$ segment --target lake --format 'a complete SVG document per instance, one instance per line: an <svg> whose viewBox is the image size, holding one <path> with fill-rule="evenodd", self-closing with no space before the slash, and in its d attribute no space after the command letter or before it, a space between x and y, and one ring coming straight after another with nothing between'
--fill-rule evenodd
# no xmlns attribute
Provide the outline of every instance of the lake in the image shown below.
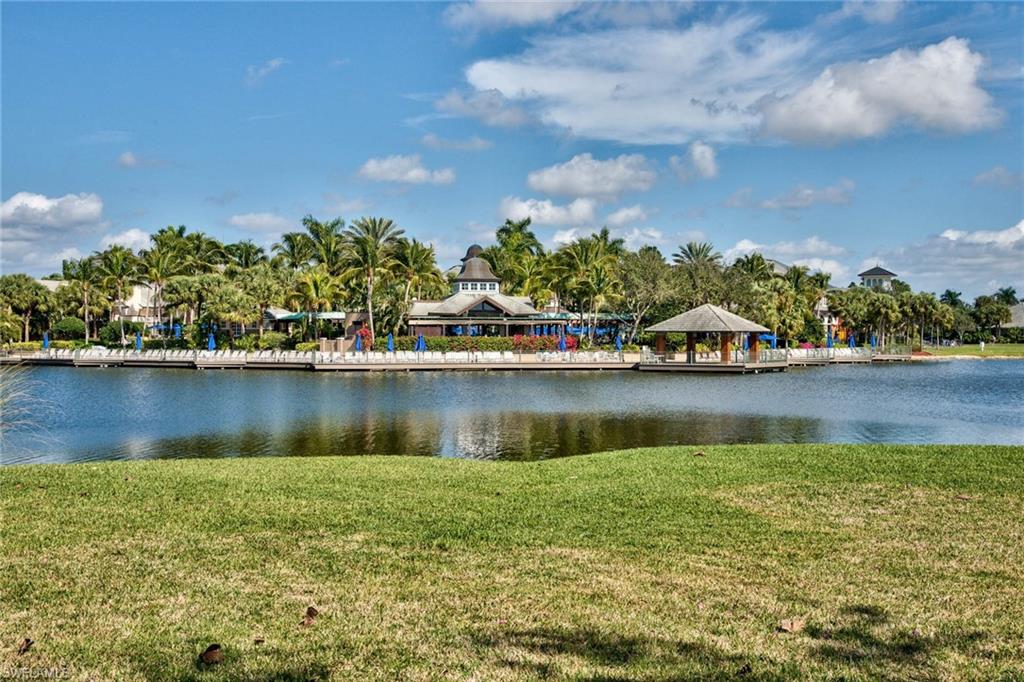
<svg viewBox="0 0 1024 682"><path fill-rule="evenodd" d="M3 464L121 459L251 456L401 454L488 459L530 460L633 447L679 444L844 442L855 443L973 443L1024 444L1024 361L1008 361L964 361L808 368L763 375L674 375L627 372L320 373L281 371L208 371L129 368L88 369L37 367L26 370L31 408L27 425L7 427L2 449Z"/></svg>

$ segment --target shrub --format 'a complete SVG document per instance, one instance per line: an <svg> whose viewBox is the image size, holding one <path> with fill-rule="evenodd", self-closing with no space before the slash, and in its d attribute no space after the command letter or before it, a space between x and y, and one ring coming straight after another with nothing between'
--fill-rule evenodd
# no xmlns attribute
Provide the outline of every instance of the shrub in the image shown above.
<svg viewBox="0 0 1024 682"><path fill-rule="evenodd" d="M71 340L58 340L51 342L50 347L54 349L64 349L77 350L83 348L91 347L91 343L87 342L83 339L75 339Z"/></svg>
<svg viewBox="0 0 1024 682"><path fill-rule="evenodd" d="M51 335L57 339L71 339L84 338L85 334L85 325L84 321L76 317L65 317L52 326L51 331Z"/></svg>
<svg viewBox="0 0 1024 682"><path fill-rule="evenodd" d="M42 349L42 341L29 341L27 342L13 342L6 345L5 348L12 351L33 351Z"/></svg>
<svg viewBox="0 0 1024 682"><path fill-rule="evenodd" d="M270 331L264 333L262 337L258 341L258 347L262 350L278 350L284 347L289 338L285 333Z"/></svg>
<svg viewBox="0 0 1024 682"><path fill-rule="evenodd" d="M152 338L143 340L143 350L181 350L190 349L189 341L185 338L178 339L172 338L162 339L164 338Z"/></svg>
<svg viewBox="0 0 1024 682"><path fill-rule="evenodd" d="M301 352L305 352L314 351L319 349L319 342L315 341L311 341L307 342L303 342L295 344L295 350Z"/></svg>
<svg viewBox="0 0 1024 682"><path fill-rule="evenodd" d="M233 349L248 351L252 351L256 349L258 341L257 337L255 335L247 334L233 339L231 344Z"/></svg>
<svg viewBox="0 0 1024 682"><path fill-rule="evenodd" d="M102 344L111 347L121 347L120 323L116 321L110 321L99 329L99 339ZM144 331L144 327L142 323L125 321L124 324L124 331L128 346L134 343L134 337L135 333Z"/></svg>

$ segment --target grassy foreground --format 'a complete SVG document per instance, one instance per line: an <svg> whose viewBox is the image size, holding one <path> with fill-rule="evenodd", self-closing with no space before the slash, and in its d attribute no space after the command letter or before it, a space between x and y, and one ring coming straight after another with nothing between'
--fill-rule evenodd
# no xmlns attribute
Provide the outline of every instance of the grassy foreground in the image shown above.
<svg viewBox="0 0 1024 682"><path fill-rule="evenodd" d="M1002 343L1003 344L989 343L985 345L985 351L981 353L980 344L971 344L954 347L926 347L926 352L932 355L943 356L1001 357L1019 357L1024 358L1024 344Z"/></svg>
<svg viewBox="0 0 1024 682"><path fill-rule="evenodd" d="M933 679L1022 679L1024 667L1024 447L747 446L638 450L535 463L495 463L383 457L140 462L0 468L0 678L19 669L57 669L81 679L649 679ZM214 641L222 645L225 661L208 669L195 660ZM778 631L782 619L798 619L793 632ZM306 625L301 622L310 604L320 613ZM26 636L36 642L24 655L16 651Z"/></svg>

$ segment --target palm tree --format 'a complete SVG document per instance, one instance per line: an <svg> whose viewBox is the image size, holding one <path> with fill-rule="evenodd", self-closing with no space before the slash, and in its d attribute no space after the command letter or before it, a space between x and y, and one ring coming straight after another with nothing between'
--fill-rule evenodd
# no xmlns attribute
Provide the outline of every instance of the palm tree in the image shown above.
<svg viewBox="0 0 1024 682"><path fill-rule="evenodd" d="M543 246L530 228L532 218L528 217L518 221L507 219L503 225L497 229L495 237L501 247L518 254L528 253L534 256L538 256L544 253Z"/></svg>
<svg viewBox="0 0 1024 682"><path fill-rule="evenodd" d="M750 276L755 283L763 283L769 280L773 275L773 268L760 253L754 252L736 259L734 265L736 268Z"/></svg>
<svg viewBox="0 0 1024 682"><path fill-rule="evenodd" d="M28 342L30 338L30 325L33 314L46 308L49 300L49 291L30 276L20 273L0 276L0 303L19 315L23 326L23 341Z"/></svg>
<svg viewBox="0 0 1024 682"><path fill-rule="evenodd" d="M95 258L90 256L75 260L65 260L62 265L63 279L69 282L77 284L82 296L83 315L85 324L85 341L89 341L90 313L90 294L94 285L99 282L100 276Z"/></svg>
<svg viewBox="0 0 1024 682"><path fill-rule="evenodd" d="M306 215L302 221L309 234L313 261L326 267L334 275L339 275L344 266L346 251L346 244L343 231L345 225L343 220L339 218L323 223L315 219L310 215Z"/></svg>
<svg viewBox="0 0 1024 682"><path fill-rule="evenodd" d="M324 265L318 265L317 267L307 270L300 274L296 282L295 288L290 294L289 299L303 310L309 313L311 323L317 313L327 310L339 296L340 292L337 279L330 273Z"/></svg>
<svg viewBox="0 0 1024 682"><path fill-rule="evenodd" d="M167 251L181 251L184 246L187 228L183 225L175 226L168 225L149 237L155 247Z"/></svg>
<svg viewBox="0 0 1024 682"><path fill-rule="evenodd" d="M345 234L349 249L349 270L346 277L359 273L364 277L367 289L366 300L371 338L375 338L373 303L374 284L378 276L394 263L394 254L399 237L405 232L387 218L372 217L360 219L347 229Z"/></svg>
<svg viewBox="0 0 1024 682"><path fill-rule="evenodd" d="M153 300L158 324L162 322L164 309L163 293L168 280L179 273L180 261L176 253L163 248L157 247L143 253L139 266L141 275L149 284L153 291Z"/></svg>
<svg viewBox="0 0 1024 682"><path fill-rule="evenodd" d="M260 263L267 261L265 250L256 244L251 240L245 240L233 244L227 245L224 250L236 267L243 269L249 269Z"/></svg>
<svg viewBox="0 0 1024 682"><path fill-rule="evenodd" d="M963 306L962 296L961 292L949 289L946 289L940 297L940 302L955 308Z"/></svg>
<svg viewBox="0 0 1024 682"><path fill-rule="evenodd" d="M272 249L277 255L274 259L280 259L286 267L295 270L305 267L314 256L314 244L309 234L300 232L290 232L282 235L280 242L273 244Z"/></svg>
<svg viewBox="0 0 1024 682"><path fill-rule="evenodd" d="M720 263L722 259L722 255L716 251L710 242L700 242L690 241L685 245L681 245L678 252L673 255L673 262L678 265L712 266L717 267Z"/></svg>
<svg viewBox="0 0 1024 682"><path fill-rule="evenodd" d="M417 298L421 297L423 285L442 285L444 281L443 276L437 268L434 248L415 239L409 240L402 238L398 240L394 256L393 275L404 281L403 304L403 314L408 308L412 290L416 288ZM395 330L397 334L399 321L395 321Z"/></svg>
<svg viewBox="0 0 1024 682"><path fill-rule="evenodd" d="M998 301L1008 306L1012 306L1018 303L1018 299L1016 295L1016 288L1010 286L1000 288L993 297Z"/></svg>
<svg viewBox="0 0 1024 682"><path fill-rule="evenodd" d="M117 308L120 327L121 345L126 343L123 320L124 315L125 295L129 288L143 281L139 274L138 267L138 259L132 251L125 247L119 245L115 245L101 253L97 254L99 276L104 285L115 290L115 303Z"/></svg>
<svg viewBox="0 0 1024 682"><path fill-rule="evenodd" d="M227 255L221 243L202 232L194 232L185 236L181 246L181 253L185 263L185 268L190 275L212 272L219 265L223 264L227 259Z"/></svg>

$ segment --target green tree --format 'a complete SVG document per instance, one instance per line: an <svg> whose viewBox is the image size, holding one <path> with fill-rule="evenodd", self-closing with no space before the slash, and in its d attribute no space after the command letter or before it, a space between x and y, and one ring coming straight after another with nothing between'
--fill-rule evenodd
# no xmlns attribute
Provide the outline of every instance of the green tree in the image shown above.
<svg viewBox="0 0 1024 682"><path fill-rule="evenodd" d="M289 269L296 270L306 267L313 258L315 250L313 241L308 233L298 232L290 232L282 235L281 241L273 245L272 249L275 254L275 259Z"/></svg>
<svg viewBox="0 0 1024 682"><path fill-rule="evenodd" d="M245 240L225 246L225 252L230 260L230 263L239 269L246 270L255 266L268 260L264 249L256 244L251 240Z"/></svg>
<svg viewBox="0 0 1024 682"><path fill-rule="evenodd" d="M45 310L49 302L49 291L35 280L26 274L19 273L0 276L0 304L7 308L21 319L23 334L22 340L26 342L30 340L30 324L34 314Z"/></svg>
<svg viewBox="0 0 1024 682"><path fill-rule="evenodd" d="M374 288L377 279L393 265L399 238L404 232L391 219L376 217L364 218L355 222L345 233L349 249L348 262L349 266L345 277L360 276L365 282L368 319L371 337L376 338L373 306Z"/></svg>
<svg viewBox="0 0 1024 682"><path fill-rule="evenodd" d="M311 322L316 319L316 314L328 310L340 295L338 280L329 271L326 265L321 264L300 274L295 283L295 288L289 293L288 298L290 302L308 313Z"/></svg>
<svg viewBox="0 0 1024 682"><path fill-rule="evenodd" d="M681 245L677 253L673 255L673 259L676 265L695 265L707 267L716 267L720 266L722 260L722 256L719 252L715 251L714 246L709 242L702 242L690 241L685 245Z"/></svg>
<svg viewBox="0 0 1024 682"><path fill-rule="evenodd" d="M141 278L147 282L153 292L153 300L158 323L162 323L164 311L164 290L170 278L179 273L180 263L178 254L173 251L166 250L158 246L143 253L139 263L139 271Z"/></svg>
<svg viewBox="0 0 1024 682"><path fill-rule="evenodd" d="M100 282L101 276L94 255L76 260L64 260L62 266L63 279L67 282L74 284L81 295L81 309L83 314L85 327L85 340L89 341L90 307L90 297L95 286Z"/></svg>
<svg viewBox="0 0 1024 682"><path fill-rule="evenodd" d="M1018 300L1015 287L1010 286L1000 288L994 295L994 297L998 302L1008 306L1012 306L1017 304Z"/></svg>
<svg viewBox="0 0 1024 682"><path fill-rule="evenodd" d="M285 287L282 278L268 263L264 262L251 269L241 281L242 288L255 303L257 307L259 324L258 334L261 339L263 335L263 323L268 307L283 304L285 293Z"/></svg>
<svg viewBox="0 0 1024 682"><path fill-rule="evenodd" d="M652 308L668 300L672 295L671 268L657 248L652 246L643 246L636 252L627 252L620 257L621 286L623 303L632 317L632 322L626 343L633 343L644 318Z"/></svg>
<svg viewBox="0 0 1024 682"><path fill-rule="evenodd" d="M408 310L412 293L415 288L417 298L421 298L423 287L433 288L444 285L444 278L437 266L433 246L411 239L399 238L394 253L394 261L391 272L403 283L400 314L394 316L393 332L397 334L401 320Z"/></svg>
<svg viewBox="0 0 1024 682"><path fill-rule="evenodd" d="M102 282L115 293L115 307L120 322L121 338L122 346L126 343L123 320L125 309L126 294L134 286L143 282L144 277L140 276L138 259L132 251L120 245L115 245L101 253L97 254L98 271Z"/></svg>

